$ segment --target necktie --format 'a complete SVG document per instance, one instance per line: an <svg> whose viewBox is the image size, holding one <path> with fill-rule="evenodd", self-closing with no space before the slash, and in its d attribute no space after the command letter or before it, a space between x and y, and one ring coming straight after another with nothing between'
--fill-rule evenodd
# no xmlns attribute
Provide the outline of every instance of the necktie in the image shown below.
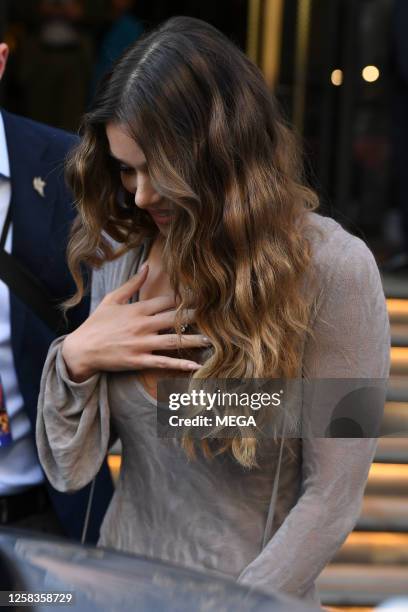
<svg viewBox="0 0 408 612"><path fill-rule="evenodd" d="M5 402L4 392L0 376L0 448L7 446L11 444L12 440L9 422L8 416L6 411Z"/></svg>

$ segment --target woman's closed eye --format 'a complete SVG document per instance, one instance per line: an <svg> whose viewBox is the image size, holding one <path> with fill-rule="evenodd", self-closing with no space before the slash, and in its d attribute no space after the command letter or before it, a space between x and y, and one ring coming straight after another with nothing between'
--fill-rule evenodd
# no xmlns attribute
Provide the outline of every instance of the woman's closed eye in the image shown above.
<svg viewBox="0 0 408 612"><path fill-rule="evenodd" d="M135 170L131 167L120 163L119 165L119 169L120 173L125 174L132 174L134 171Z"/></svg>

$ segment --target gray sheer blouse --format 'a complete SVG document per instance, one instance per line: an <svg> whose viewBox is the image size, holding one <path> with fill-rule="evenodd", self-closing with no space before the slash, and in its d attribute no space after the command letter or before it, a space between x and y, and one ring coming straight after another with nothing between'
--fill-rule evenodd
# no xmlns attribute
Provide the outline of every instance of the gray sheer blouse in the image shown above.
<svg viewBox="0 0 408 612"><path fill-rule="evenodd" d="M161 439L156 436L156 401L148 394L132 372L100 372L80 384L70 380L61 353L62 337L51 345L42 376L36 433L40 460L50 481L58 491L74 491L87 485L97 473L106 455L113 429L122 442L123 454L119 480L101 529L99 545L150 556L230 577L248 585L273 592L278 590L319 603L315 580L340 547L358 519L367 477L376 449L377 438L321 438L277 440L261 447L259 469L245 470L227 455L209 461L199 456L194 462L188 459L175 440ZM378 270L372 254L362 241L346 232L336 221L308 212L314 265L318 273L317 304L311 322L315 341L305 341L302 368L310 378L387 378L389 373L390 334L386 304ZM104 295L128 280L146 256L146 245L105 266L93 274L92 309L96 307Z"/></svg>

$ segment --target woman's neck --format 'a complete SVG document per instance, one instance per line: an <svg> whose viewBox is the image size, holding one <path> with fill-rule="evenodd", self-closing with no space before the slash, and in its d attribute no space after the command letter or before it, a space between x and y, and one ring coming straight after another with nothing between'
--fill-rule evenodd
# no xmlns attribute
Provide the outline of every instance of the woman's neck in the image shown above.
<svg viewBox="0 0 408 612"><path fill-rule="evenodd" d="M148 260L155 264L161 263L163 249L165 242L165 238L162 234L158 233L154 238L148 256Z"/></svg>
<svg viewBox="0 0 408 612"><path fill-rule="evenodd" d="M143 300L163 295L172 293L169 278L163 268L162 253L165 240L163 236L159 235L153 239L146 261L149 266L149 271L146 280L140 290L138 299Z"/></svg>

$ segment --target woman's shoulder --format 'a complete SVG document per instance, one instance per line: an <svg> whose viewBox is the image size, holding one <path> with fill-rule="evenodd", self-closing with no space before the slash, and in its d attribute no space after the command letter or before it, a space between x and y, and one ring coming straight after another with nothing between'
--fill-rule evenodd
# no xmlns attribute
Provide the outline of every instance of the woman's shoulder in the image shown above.
<svg viewBox="0 0 408 612"><path fill-rule="evenodd" d="M322 264L326 263L329 266L342 260L346 259L351 261L355 258L358 260L362 258L371 260L373 257L372 253L366 244L361 239L347 231L342 225L332 218L324 216L315 212L309 212L306 217L305 230L306 234L309 239L312 252L312 256L316 264Z"/></svg>
<svg viewBox="0 0 408 612"><path fill-rule="evenodd" d="M377 289L381 287L379 271L374 257L371 251L364 241L350 233L333 219L314 212L308 212L305 226L305 232L311 248L312 263L319 285L325 288L339 286L359 286L361 291L373 284Z"/></svg>

